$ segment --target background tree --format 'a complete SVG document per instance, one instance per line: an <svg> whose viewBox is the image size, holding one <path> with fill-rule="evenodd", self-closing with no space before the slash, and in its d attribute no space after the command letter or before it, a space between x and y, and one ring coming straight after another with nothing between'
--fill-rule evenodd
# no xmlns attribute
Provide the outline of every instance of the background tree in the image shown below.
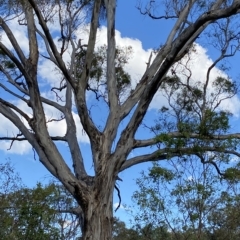
<svg viewBox="0 0 240 240"><path fill-rule="evenodd" d="M239 238L239 224L237 207L239 203L239 183L234 176L234 183L227 179L228 175L220 176L212 165L204 165L195 157L187 157L168 161L163 168L160 164L154 163L148 172L143 172L141 177L137 179L136 183L139 188L133 195L134 208L127 207L133 209L133 225L141 230L145 226L150 226L154 229L161 227L168 229L167 234L170 239L224 239L228 238L235 239ZM158 234L156 239L169 239ZM150 238L153 231L149 231Z"/></svg>
<svg viewBox="0 0 240 240"><path fill-rule="evenodd" d="M234 83L227 78L217 77L212 84L209 78L211 71L222 59L234 55L239 48L239 16L240 0L228 1L219 0L211 1L164 1L159 5L164 15L156 16L157 2L147 1L147 5L138 7L144 13L155 19L170 19L174 22L165 43L157 50L154 60L149 59L146 70L135 88L129 91L122 100L119 88L119 74L123 83L128 76L120 69L116 60L117 51L115 41L115 20L116 0L70 1L40 1L30 0L28 1L1 1L1 9L0 28L11 44L12 48L0 41L1 59L0 69L3 80L0 85L9 95L0 98L0 113L14 124L20 131L15 137L1 136L1 140L20 141L28 141L37 153L41 162L53 176L59 180L79 204L78 213L81 217L81 227L84 239L112 239L113 216L112 201L114 188L119 172L139 163L155 160L163 160L179 156L195 154L201 159L203 153L209 151L217 155L208 162L220 171L218 165L213 161L224 155L239 155L237 151L239 134L228 133L229 115L226 111L219 111L218 107L224 99L224 94L228 98L236 93ZM175 70L175 66L183 60L187 53L194 51L194 42L204 33L219 51L220 55L205 74L203 83L196 88L190 72L183 81ZM136 139L135 137L148 110L151 101L159 89L169 97L169 107L174 115L171 128L163 130L161 121L159 124L157 138L153 133L151 139ZM100 76L105 79L101 88L95 88L97 72L93 75L94 62L96 58L95 50L97 30L102 9L106 9L107 38L106 59L106 72ZM61 76L58 87L48 89L56 92L56 99L45 98L38 70L41 60L53 63ZM89 138L92 154L93 176L87 173L79 143L76 134L76 124L72 113L78 114L78 121ZM85 94L89 91L102 96L108 110L104 123L100 129L91 114L91 108ZM23 30L27 32L29 52L23 52L14 33L9 27L10 21L16 17ZM89 37L85 46L81 41L76 30L81 26L86 6L91 18L89 25ZM48 127L50 121L65 121L67 130L63 136L51 136ZM65 142L69 148L73 166L68 165L60 151L57 141ZM61 117L53 119L46 119L46 106L55 108ZM213 101L208 99L207 88L215 86L217 97ZM130 158L132 150L145 147L146 154ZM49 28L53 22L58 29L59 48L54 40L55 34ZM24 105L24 109L12 103L12 99L20 101ZM124 127L120 124L124 120L128 121ZM127 61L119 61L122 67ZM171 118L166 121L169 127ZM186 117L189 112L192 119ZM104 102L99 101L99 108ZM65 58L70 50L70 56Z"/></svg>
<svg viewBox="0 0 240 240"><path fill-rule="evenodd" d="M113 229L113 239L115 240L119 240L123 239L130 240L140 239L140 235L136 230L127 228L125 223L122 221L116 218L114 218Z"/></svg>
<svg viewBox="0 0 240 240"><path fill-rule="evenodd" d="M0 199L1 203L0 212L1 219L0 224L0 233L4 240L8 236L12 237L11 236L11 231L8 227L9 225L12 226L14 221L14 217L16 212L13 209L9 208L9 204L11 203L13 199L10 199L6 197L7 195L19 190L22 186L21 179L17 173L15 173L14 168L10 163L8 160L5 164L0 163ZM14 212L13 213L12 217L8 212L10 211Z"/></svg>
<svg viewBox="0 0 240 240"><path fill-rule="evenodd" d="M1 239L76 239L81 236L78 217L74 211L76 207L76 204L71 196L67 193L63 187L53 183L43 186L39 184L32 189L24 187L18 175L15 171L12 165L10 165L8 161L6 164L1 164L0 170L1 174L1 187L0 198L1 202L0 215L0 229Z"/></svg>
<svg viewBox="0 0 240 240"><path fill-rule="evenodd" d="M210 225L209 230L210 234L209 235L214 239L219 239L219 240L223 239L230 238L234 240L239 238L240 234L239 227L239 210L238 212L239 204L239 191L237 195L229 193L230 192L223 192L220 197L219 200L219 205L214 209L211 212L209 216L209 223Z"/></svg>

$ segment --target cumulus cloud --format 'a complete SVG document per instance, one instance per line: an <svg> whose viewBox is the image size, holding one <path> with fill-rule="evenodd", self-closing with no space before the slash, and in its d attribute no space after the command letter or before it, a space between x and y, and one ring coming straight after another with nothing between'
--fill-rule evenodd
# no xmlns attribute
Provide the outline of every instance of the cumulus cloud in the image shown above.
<svg viewBox="0 0 240 240"><path fill-rule="evenodd" d="M137 83L146 69L146 63L148 60L152 49L144 50L140 40L126 37L122 37L120 32L116 30L116 44L121 47L130 46L132 47L133 51L132 55L126 68L126 70L131 76L132 81L131 84L132 89L135 89ZM53 63L46 59L42 58L40 64L38 71L39 75L39 84L41 88L43 96L56 101L56 97L53 92L49 91L50 87L59 86L62 76L56 69ZM206 73L208 68L213 62L207 54L207 50L199 45L196 45L196 52L191 57L191 62L188 63L192 72L192 81L205 81ZM19 43L24 52L28 53L28 43L26 29L25 27L19 27L18 23L15 20L10 23L10 27L19 40ZM1 125L0 126L0 132L1 136L14 136L20 131L9 121L2 116L0 116ZM66 126L65 119L61 121L53 121L48 123L49 132L54 136L63 136L66 132ZM223 107L228 109L237 115L240 110L239 98L235 97L230 100L223 101L222 106ZM73 116L76 123L78 140L82 142L89 142L88 136L84 132L79 120L79 116L73 111ZM166 99L163 97L161 92L157 92L150 106L150 109L159 109L166 103ZM17 152L23 154L29 151L31 148L28 142L16 142L13 146L11 152ZM96 48L106 43L107 35L107 31L106 27L101 27L98 31ZM44 105L47 120L61 117L61 113L50 106ZM87 43L89 28L88 26L84 26L76 32L77 37L82 39L83 44ZM211 81L220 75L221 76L226 77L225 73L214 67L210 75ZM24 103L16 100L15 104L31 116L30 108ZM71 49L69 47L69 51L66 51L64 55L64 59L66 63L70 60ZM7 44L8 47L12 49L12 47L5 35L2 33L2 41ZM5 150L9 148L9 142L5 142L0 145L0 148ZM42 43L40 39L42 52L43 41ZM57 31L52 25L53 31ZM64 89L60 94L64 95ZM184 70L178 69L179 72ZM57 44L57 37L55 41Z"/></svg>
<svg viewBox="0 0 240 240"><path fill-rule="evenodd" d="M1 140L0 149L6 152L11 153L23 154L28 153L31 149L32 148L30 144L26 141L14 141L14 142L6 140ZM19 135L19 131L15 125L10 121L4 117L5 116L0 115L0 123L1 121L0 128L0 136L3 137L3 136L6 137L13 138L17 136L18 133Z"/></svg>
<svg viewBox="0 0 240 240"><path fill-rule="evenodd" d="M5 152L13 154L18 154L23 155L29 153L31 151L32 147L29 143L30 142L24 141L25 142L21 141L22 142L16 141L12 142L3 140L5 141L1 141L0 148L2 150Z"/></svg>
<svg viewBox="0 0 240 240"><path fill-rule="evenodd" d="M139 39L135 39L127 37L122 37L120 32L117 29L115 33L116 45L120 47L124 47L131 46L133 51L133 52L125 68L125 69L131 76L131 80L132 80L131 84L133 89L134 89L141 78L141 77L146 69L146 63L148 60L151 53L152 49L148 49L148 50L143 49L142 43ZM101 27L98 31L96 44L96 48L105 44L107 44L107 28L105 27ZM83 38L86 43L87 41L87 36L89 35L85 35ZM85 31L84 33L86 34L89 32Z"/></svg>
<svg viewBox="0 0 240 240"><path fill-rule="evenodd" d="M142 42L138 39L134 39L126 37L122 37L120 32L116 30L116 45L122 47L131 46L133 50L132 55L125 69L131 76L131 86L133 90L141 78L146 69L146 64L153 49L143 49ZM209 68L213 63L213 61L208 54L206 48L204 48L198 44L195 44L195 51L192 51L189 58L184 58L181 65L175 66L176 70L178 74L181 78L185 78L189 74L188 70L184 66L186 64L191 71L191 80L193 83L200 82L204 83L206 80L206 75ZM235 96L232 98L221 102L220 109L227 109L231 112L236 116L238 116L240 111L240 102L239 97ZM160 109L162 106L167 104L167 101L160 90L155 95L149 109ZM98 31L96 47L106 44L107 34L107 27L101 27ZM210 77L210 83L218 77L228 78L227 74L222 71L216 67L211 70ZM86 30L81 32L81 36L83 37L83 41L87 42L88 31ZM211 92L212 88L211 84L210 84L207 91Z"/></svg>
<svg viewBox="0 0 240 240"><path fill-rule="evenodd" d="M27 31L26 26L21 25L21 27L18 23L18 19L16 18L14 18L10 21L8 21L8 25L11 30L14 34L15 38L17 39L18 43L20 46L23 52L27 54L29 53L29 48L28 44ZM1 40L5 45L5 46L11 50L13 50L13 47L11 43L5 33L6 32L1 31Z"/></svg>
<svg viewBox="0 0 240 240"><path fill-rule="evenodd" d="M182 79L186 79L186 77L191 75L190 80L192 85L197 82L204 83L206 82L206 78L209 67L213 64L213 60L209 57L207 53L207 49L204 48L198 44L195 44L194 50L186 57L182 59L181 64L175 64L174 69L178 75ZM238 116L240 111L240 102L239 97L235 96L225 100L221 102L219 108L223 110L228 110L236 116ZM212 84L214 80L218 77L228 78L227 74L222 71L219 68L215 67L211 71L209 81L208 90L209 96L213 90L214 92ZM152 102L150 107L154 109L160 109L162 106L167 105L166 99L163 97L162 92L158 91ZM224 98L224 95L222 94L221 98Z"/></svg>
<svg viewBox="0 0 240 240"><path fill-rule="evenodd" d="M61 112L54 108L48 105L44 104L44 109L47 122L48 129L51 136L64 136L66 133L66 123L64 119L60 120L61 118ZM25 154L29 152L32 148L28 141L14 141L11 147L11 141L1 141L0 149L6 152L11 153ZM0 136L9 137L16 137L19 132L18 128L10 121L4 117L5 116L0 115L0 120L1 124L0 127ZM87 135L84 131L82 126L79 120L79 116L73 112L73 117L76 125L77 131L77 137L78 141L85 143L89 143L89 139ZM24 102L20 101L14 101L13 103L20 109L30 116L31 118L32 114L31 109ZM26 120L20 117L21 120L28 129L30 128Z"/></svg>
<svg viewBox="0 0 240 240"><path fill-rule="evenodd" d="M44 109L47 121L49 122L47 124L49 132L51 136L63 136L66 134L67 126L66 128L66 123L64 119L58 121L54 121L54 120L61 119L61 112L60 112L54 108L48 105L44 105ZM82 126L80 122L79 115L74 112L72 112L74 120L76 125L77 131L77 138L80 142L89 143L89 139Z"/></svg>

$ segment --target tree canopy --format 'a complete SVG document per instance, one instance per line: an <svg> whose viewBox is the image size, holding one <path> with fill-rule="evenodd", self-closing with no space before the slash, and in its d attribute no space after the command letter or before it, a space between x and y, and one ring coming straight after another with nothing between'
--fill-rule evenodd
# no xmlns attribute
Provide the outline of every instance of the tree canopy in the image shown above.
<svg viewBox="0 0 240 240"><path fill-rule="evenodd" d="M201 240L220 239L239 239L239 219L237 207L239 203L239 180L236 178L232 183L233 175L228 179L223 177L218 174L214 166L210 165L203 165L195 156L187 159L181 158L176 161L171 160L163 167L159 164L155 163L148 171L144 171L137 181L138 190L133 193L133 204L125 209L132 209L133 219L133 226L138 232L142 232L145 228L149 230L144 233L150 239L157 234L157 239L197 239ZM161 229L166 229L166 237L161 237Z"/></svg>
<svg viewBox="0 0 240 240"><path fill-rule="evenodd" d="M164 43L150 53L143 75L138 77L136 86L131 84L133 80L126 67L132 50L131 46L117 47L115 31L116 0L32 0L4 1L0 2L0 26L2 38L0 42L0 69L1 77L0 88L5 92L0 98L0 112L2 117L9 120L19 131L13 136L1 133L0 140L10 140L10 149L15 142L24 141L29 142L40 161L53 176L59 180L79 205L77 208L83 239L112 239L113 213L112 205L114 188L119 190L116 184L120 172L137 164L150 161L159 161L194 156L203 164L211 164L222 177L237 176L239 161L234 167L231 163L227 170L221 168L221 163L229 164L233 156L239 158L239 134L231 131L231 111L222 104L238 94L238 83L228 75L224 60L235 55L239 50L239 22L240 0L222 0L202 1L198 0L142 1L138 4L138 12L164 24L163 20L172 23ZM204 38L206 47L213 47L218 55L200 76L193 75L192 62L199 53L198 48ZM150 126L143 121L150 108L154 98L158 94L163 95L167 101L159 103L159 113L155 124ZM80 146L77 131L79 125L86 135L91 149L91 159L85 159L83 153L84 149ZM54 85L46 84L40 73L44 62L47 67L54 66L56 72ZM106 24L106 46L96 47L98 30L101 24ZM56 134L52 134L50 125L61 121L65 123L64 128ZM105 110L102 123L99 123L93 105ZM69 148L70 164L63 154L59 142L63 142ZM150 130L150 138L142 137L138 139L138 132L142 129ZM88 32L87 40L83 41L79 32L84 25ZM25 32L24 47L16 31ZM86 162L93 164L93 174L87 171ZM56 114L50 117L47 113L48 109L54 109ZM133 150L141 150L142 154L132 156ZM17 31L11 27L14 21L19 25ZM216 67L222 70L212 77ZM96 98L89 98L89 93Z"/></svg>
<svg viewBox="0 0 240 240"><path fill-rule="evenodd" d="M31 189L24 186L20 177L9 161L5 163L0 165L1 180L0 187L0 199L1 203L0 212L0 231L1 239L5 240L10 239L27 239L31 240L58 239L77 239L82 235L79 227L79 217L73 210L78 206L70 194L61 186L55 182L52 181L45 185L39 183Z"/></svg>

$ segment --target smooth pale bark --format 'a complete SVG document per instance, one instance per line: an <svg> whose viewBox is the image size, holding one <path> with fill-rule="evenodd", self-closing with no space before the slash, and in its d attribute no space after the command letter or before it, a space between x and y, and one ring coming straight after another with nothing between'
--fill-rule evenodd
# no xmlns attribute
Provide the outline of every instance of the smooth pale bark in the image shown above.
<svg viewBox="0 0 240 240"><path fill-rule="evenodd" d="M93 61L99 23L99 15L103 0L84 1L92 4L92 15L88 43L87 41L86 57L80 77L76 73L76 54L82 47L80 43L76 44L72 39L69 40L72 46L71 61L67 66L62 58L65 47L64 42L59 52L44 15L39 6L39 2L35 0L29 0L24 11L29 43L29 55L25 56L19 45L18 41L4 19L0 18L0 26L13 46L14 52L0 41L0 49L15 65L26 82L27 89L19 86L9 72L1 65L0 70L16 91L0 82L0 87L10 94L26 103L32 113L31 117L16 106L0 97L0 113L9 120L20 130L22 137L1 137L0 140L7 140L18 141L27 140L33 147L37 153L41 162L66 188L78 202L82 221L83 240L107 240L112 238L112 232L113 215L112 204L114 187L119 172L142 162L164 160L170 156L174 157L185 154L195 154L194 149L186 147L175 149L165 147L155 151L156 144L161 144L161 141L154 138L145 140L135 139L135 135L145 115L154 96L163 82L169 69L187 53L195 40L208 26L219 19L225 18L239 14L240 8L240 0L236 0L223 7L221 5L227 1L217 0L209 7L209 11L204 12L195 18L195 22L187 21L192 8L198 1L185 1L186 5L182 7L181 11L176 13L177 20L165 43L159 50L153 62L148 61L146 70L136 87L122 105L119 100L115 67L116 46L115 41L115 24L116 0L104 0L107 16L107 68L106 77L109 114L106 118L106 124L101 132L92 119L87 104L86 94L89 82L91 66ZM41 96L38 80L39 55L38 38L42 38L48 55L47 59L56 65L66 83L65 103L60 104ZM72 111L74 100L77 111L78 119L89 138L92 152L92 159L94 170L94 176L89 176L86 171L80 146L77 139L75 120ZM53 107L61 112L65 119L67 130L65 136L50 136L44 111L43 104ZM54 141L62 141L68 145L71 153L73 172L68 165ZM71 8L72 1L56 1L56 4L68 4L68 10L64 13L69 15L67 20L73 23L80 9ZM209 146L202 149L203 151L222 152L240 156L236 151ZM150 146L149 153L129 158L129 154L132 150ZM212 135L211 140L215 142L230 138L239 139L239 133L228 135ZM126 126L119 135L119 141L117 136L118 130L122 128L121 121L133 111ZM186 137L180 132L167 133L169 137L176 139ZM199 137L195 132L187 136L191 139L198 139ZM21 118L27 121L29 126L24 125ZM63 24L61 24L61 29L63 33ZM113 145L117 146L113 151Z"/></svg>

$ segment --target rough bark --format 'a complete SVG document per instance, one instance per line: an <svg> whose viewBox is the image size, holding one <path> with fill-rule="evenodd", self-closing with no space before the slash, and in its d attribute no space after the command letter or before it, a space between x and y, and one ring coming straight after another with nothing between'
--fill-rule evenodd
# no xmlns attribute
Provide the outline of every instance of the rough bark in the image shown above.
<svg viewBox="0 0 240 240"><path fill-rule="evenodd" d="M112 239L113 212L113 202L112 198L113 192L113 186L104 186L104 188L99 186L99 189L95 189L91 194L87 206L83 208L84 217L84 221L82 230L83 234L83 240L93 240L104 239L108 240ZM108 183L111 184L113 183Z"/></svg>
<svg viewBox="0 0 240 240"><path fill-rule="evenodd" d="M113 192L118 173L132 166L143 162L163 160L185 154L196 154L196 149L189 147L163 147L157 150L154 148L163 143L154 137L146 140L136 140L135 135L144 117L155 94L166 79L166 75L171 67L185 55L198 36L211 24L220 19L238 15L240 10L240 0L231 1L216 0L208 9L197 16L193 23L188 20L192 7L200 1L178 1L186 3L184 6L177 1L173 1L176 5L176 16L172 17L177 19L165 43L159 50L153 62L148 61L146 71L135 88L125 102L121 104L117 95L117 81L115 65L116 48L115 39L115 20L116 0L62 1L56 1L56 5L66 7L64 13L69 15L66 19L60 19L60 30L62 37L62 48L58 50L48 26L48 21L44 15L48 11L41 11L40 4L35 0L29 0L22 13L25 18L29 42L29 55L25 54L21 49L16 38L8 25L8 21L0 17L0 25L13 47L13 51L0 41L0 49L16 67L19 76L12 75L0 62L0 71L11 85L0 83L0 87L26 104L32 112L31 117L16 106L0 97L0 113L14 124L20 131L22 137L1 137L0 140L22 141L27 140L33 147L37 153L42 164L61 182L77 201L81 209L83 240L106 240L111 239L112 235L113 212L112 205ZM101 132L92 119L86 97L94 54L100 12L103 5L106 9L107 15L107 61L106 84L109 112ZM90 3L92 12L89 37L86 49L86 56L80 76L76 74L75 62L77 53L82 47L80 38L77 44L74 38L66 40L64 34L64 24L77 23L77 16L81 8ZM66 89L65 101L62 105L56 101L50 100L41 96L38 73L39 57L50 60L62 74L65 85L61 86L58 90ZM73 98L75 102L78 119L90 140L94 170L94 176L89 176L85 168L81 148L77 139L75 121L73 115ZM59 110L65 119L67 129L65 136L50 136L44 109L44 103ZM218 142L227 139L239 139L239 134L201 136L196 133L191 133L187 136L190 140L198 139ZM73 172L66 162L54 141L64 141L69 147L72 161ZM201 151L210 152L220 152L240 156L238 152L232 149L217 148L213 145L208 147L203 147ZM144 147L153 147L145 154L129 158L129 154L132 150ZM67 64L63 61L63 56L69 42L72 46L71 62ZM168 132L165 137L177 139L187 138L182 132ZM38 38L42 39L45 45L47 57L39 55ZM120 134L119 140L117 141L117 133L121 126L121 121L128 115L130 120ZM20 85L15 81L19 78L23 78L26 85ZM73 2L77 4L81 2L82 6L72 6ZM29 126L24 125L21 118L27 121ZM226 57L223 50L221 58ZM116 149L112 149L116 141ZM149 17L153 17L149 12ZM71 25L67 30L71 30ZM69 36L74 33L70 32Z"/></svg>

